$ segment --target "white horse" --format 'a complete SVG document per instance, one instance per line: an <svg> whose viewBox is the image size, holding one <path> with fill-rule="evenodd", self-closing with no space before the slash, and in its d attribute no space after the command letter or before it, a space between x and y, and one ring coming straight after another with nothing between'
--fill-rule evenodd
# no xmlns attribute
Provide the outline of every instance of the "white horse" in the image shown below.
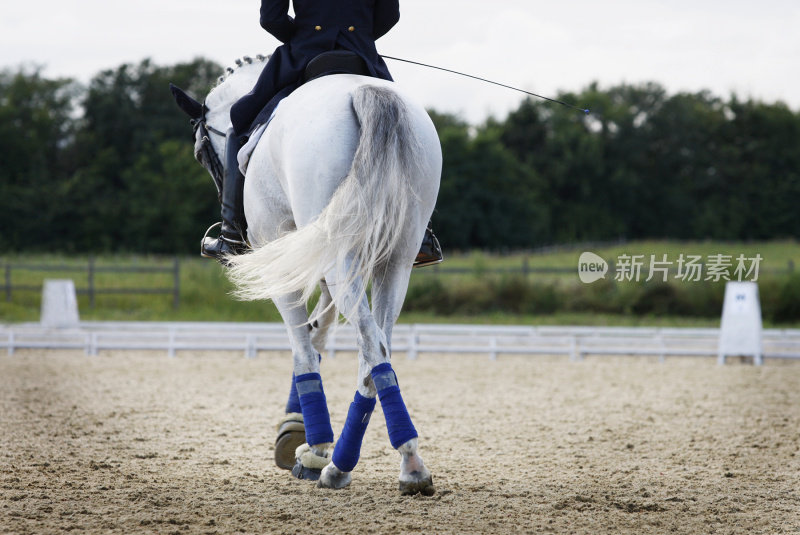
<svg viewBox="0 0 800 535"><path fill-rule="evenodd" d="M394 83L356 75L339 74L320 77L302 86L281 102L251 156L245 173L244 202L251 253L230 258L229 278L237 285L237 295L246 299L273 299L284 320L291 340L294 366L292 392L276 449L276 462L286 468L277 457L298 455L293 473L302 478L318 478L320 487L341 488L348 485L376 397L380 398L391 442L401 455L400 489L403 494L434 494L431 475L418 453L418 441L390 364L392 330L403 304L413 263L438 194L441 169L441 149L436 131L425 109L408 99ZM359 364L356 395L335 448L320 375L320 357L330 325L338 319L338 310L358 330ZM204 107L181 92L175 98L196 124L196 157L214 174L208 142L218 158L224 153L224 133L230 126L229 109L236 100L252 88L263 66L263 61L247 61L229 72L207 96ZM322 295L310 317L305 302L318 285ZM291 434L306 437L308 444L295 449ZM371 282L372 308L367 298L366 287Z"/></svg>

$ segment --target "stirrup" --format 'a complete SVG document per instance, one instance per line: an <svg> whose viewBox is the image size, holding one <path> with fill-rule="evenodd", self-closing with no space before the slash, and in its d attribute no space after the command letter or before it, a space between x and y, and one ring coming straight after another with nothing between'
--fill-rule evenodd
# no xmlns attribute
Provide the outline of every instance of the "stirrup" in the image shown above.
<svg viewBox="0 0 800 535"><path fill-rule="evenodd" d="M225 258L229 255L235 255L244 254L250 246L246 241L227 238L221 232L217 238L212 238L208 236L212 229L223 224L219 222L212 225L208 228L201 241L200 253L202 257L215 259L225 266L229 265Z"/></svg>
<svg viewBox="0 0 800 535"><path fill-rule="evenodd" d="M412 268L419 268L438 264L443 261L443 257L439 258L434 258L430 257L424 258L420 258L419 255L414 262Z"/></svg>
<svg viewBox="0 0 800 535"><path fill-rule="evenodd" d="M417 255L412 267L417 268L424 267L441 263L444 259L440 244L437 238L430 227L426 227L426 236L430 238L429 243L424 238L420 250Z"/></svg>
<svg viewBox="0 0 800 535"><path fill-rule="evenodd" d="M249 247L249 243L245 240L237 240L226 237L221 234L217 237L232 245L236 246L240 246ZM212 229L222 226L222 222L217 222L208 227L201 241L201 243L205 241Z"/></svg>
<svg viewBox="0 0 800 535"><path fill-rule="evenodd" d="M201 244L204 243L209 234L212 230L213 229L217 227L221 227L222 223L221 221L213 224L206 230L202 239L201 240Z"/></svg>

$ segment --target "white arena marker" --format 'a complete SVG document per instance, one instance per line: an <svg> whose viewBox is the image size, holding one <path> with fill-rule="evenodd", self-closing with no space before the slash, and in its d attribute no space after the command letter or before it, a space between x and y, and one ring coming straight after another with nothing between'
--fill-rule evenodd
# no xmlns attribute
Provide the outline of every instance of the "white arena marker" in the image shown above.
<svg viewBox="0 0 800 535"><path fill-rule="evenodd" d="M755 365L762 365L762 321L758 288L756 282L727 282L725 292L720 331L718 351L718 364L724 364L726 356L752 356Z"/></svg>
<svg viewBox="0 0 800 535"><path fill-rule="evenodd" d="M44 285L42 294L41 317L40 322L44 327L59 328L77 327L79 323L79 318L78 307L74 282L71 280L55 280L49 279L44 281Z"/></svg>

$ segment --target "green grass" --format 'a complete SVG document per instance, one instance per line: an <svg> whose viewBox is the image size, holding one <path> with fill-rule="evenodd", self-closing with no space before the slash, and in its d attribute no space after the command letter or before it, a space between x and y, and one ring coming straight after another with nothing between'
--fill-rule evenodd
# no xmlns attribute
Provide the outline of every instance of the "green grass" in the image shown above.
<svg viewBox="0 0 800 535"><path fill-rule="evenodd" d="M88 287L87 258L47 255L30 255L21 257L6 257L0 264L1 269L7 264L48 265L66 265L83 271L46 271L12 270L12 285L36 286L36 291L14 291L11 302L6 300L2 279L0 279L0 321L7 322L38 321L40 313L41 289L44 279L71 278L79 291L78 300L81 319L88 320L147 321L199 321L203 320L226 321L281 321L280 315L271 302L238 302L229 295L232 289L220 266L212 261L199 258L180 258L179 307L173 308L173 294L134 295L116 294L95 296L95 307L90 307L89 295L81 294L80 290ZM104 289L125 288L173 288L173 276L172 272L159 273L111 273L99 271L95 275L96 287ZM98 269L121 266L171 269L173 260L169 258L130 255L98 256L94 262Z"/></svg>
<svg viewBox="0 0 800 535"><path fill-rule="evenodd" d="M750 259L760 254L759 282L765 326L800 327L800 273L795 267L800 259L800 244L786 240L769 242L699 242L645 241L599 247L578 246L545 253L521 253L505 255L490 255L480 252L450 255L440 269L419 270L412 278L404 317L431 317L426 309L434 309L444 321L474 321L477 317L481 323L514 323L604 325L716 326L719 322L725 285L723 280L693 282L676 280L674 274L679 256L698 255L705 264L712 255L729 255L734 263L739 254ZM640 282L616 282L614 270L607 274L605 280L589 285L580 282L577 275L578 257L587 249L616 264L621 255L643 255L645 264ZM651 254L659 262L664 254L673 264L668 283L644 283ZM532 272L532 269L567 268L563 273ZM495 267L516 272L503 275L491 273ZM528 275L521 275L523 264L529 267ZM461 273L447 273L454 269Z"/></svg>
<svg viewBox="0 0 800 535"><path fill-rule="evenodd" d="M789 240L760 242L668 241L643 241L597 247L585 246L564 247L561 251L540 253L527 253L523 252L504 255L490 254L479 251L451 254L445 251L446 261L441 266L442 271L453 269L466 269L477 275L493 268L521 269L526 260L530 268L573 268L571 272L563 275L545 274L536 274L539 278L548 277L563 278L576 280L579 255L585 251L592 252L607 260L616 260L621 255L645 255L645 263L649 263L650 255L655 255L657 260L661 260L663 254L667 254L667 260L677 262L680 255L699 255L705 259L712 255L719 254L731 255L734 260L741 254L750 259L759 253L762 258L759 271L766 273L786 272L791 265L800 270L800 243ZM437 268L430 268L426 270L419 270L419 274L433 274Z"/></svg>
<svg viewBox="0 0 800 535"><path fill-rule="evenodd" d="M614 260L623 254L644 254L646 264L651 254L675 261L681 253L707 257L714 254L744 255L750 257L760 254L762 258L759 282L766 326L799 327L800 319L795 311L800 305L800 286L797 269L794 276L789 275L789 266L800 261L800 244L790 241L744 243L645 241L595 248L585 247L546 253L523 253L496 255L479 252L452 254L446 250L446 261L438 268L424 268L413 272L405 311L400 318L401 322L569 325L670 326L717 327L724 283L671 282L671 288L631 283L615 283L611 272L606 280L590 285L580 283L577 276L578 256L586 249L608 260ZM220 266L210 260L192 257L180 259L180 299L178 308L173 308L172 295L97 295L92 308L87 295L79 295L80 318L90 320L203 321L281 321L278 312L270 302L238 302L230 296L231 287ZM86 271L49 272L13 270L12 284L36 287L35 291L14 291L11 301L6 301L0 272L0 322L38 321L40 313L40 289L45 278L72 278L79 289L88 287ZM99 271L95 274L96 287L105 289L130 287L167 288L172 287L172 273L110 273ZM62 255L19 255L0 258L0 270L7 264L62 265L85 269L88 258ZM116 266L171 267L172 259L137 255L98 256L94 261L98 269ZM496 268L521 270L524 262L531 268L570 268L566 273L530 273L526 276L493 274ZM784 315L771 314L772 309L789 310ZM457 268L464 273L446 273Z"/></svg>

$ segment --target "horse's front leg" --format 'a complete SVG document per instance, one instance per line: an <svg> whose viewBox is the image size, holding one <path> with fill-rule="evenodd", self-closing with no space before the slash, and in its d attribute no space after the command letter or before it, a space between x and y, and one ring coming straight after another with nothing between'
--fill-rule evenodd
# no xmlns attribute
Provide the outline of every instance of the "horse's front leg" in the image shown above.
<svg viewBox="0 0 800 535"><path fill-rule="evenodd" d="M320 356L313 347L307 323L308 317L304 306L299 303L300 292L279 298L274 301L286 324L292 348L293 362L293 376L289 399L286 409L286 416L279 425L279 432L276 444L276 463L284 469L295 456L295 448L300 454L291 470L296 477L303 479L317 479L322 467L329 461L333 439L333 433L320 373ZM300 437L308 445L305 449L297 448ZM299 428L304 431L303 436L299 436Z"/></svg>

